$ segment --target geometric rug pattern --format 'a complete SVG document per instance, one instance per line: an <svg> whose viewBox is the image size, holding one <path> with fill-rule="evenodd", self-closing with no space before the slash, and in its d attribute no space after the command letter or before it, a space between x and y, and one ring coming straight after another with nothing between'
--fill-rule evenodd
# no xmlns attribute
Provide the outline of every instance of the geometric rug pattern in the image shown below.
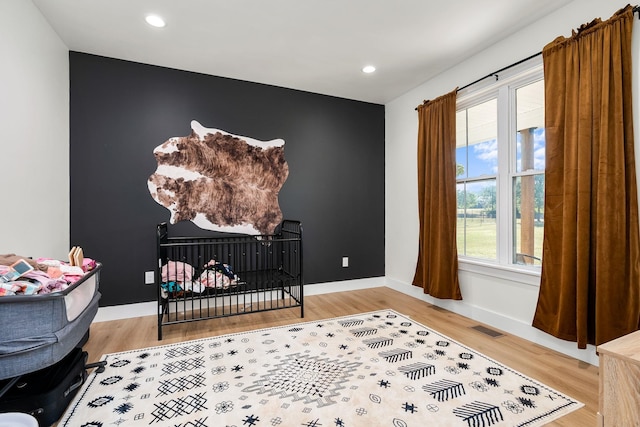
<svg viewBox="0 0 640 427"><path fill-rule="evenodd" d="M295 324L105 355L106 371L91 373L58 425L90 427L120 426L231 427L282 427L286 426L329 427L377 426L394 427L453 426L465 427L540 426L583 406L575 400L392 310L381 311Z"/></svg>

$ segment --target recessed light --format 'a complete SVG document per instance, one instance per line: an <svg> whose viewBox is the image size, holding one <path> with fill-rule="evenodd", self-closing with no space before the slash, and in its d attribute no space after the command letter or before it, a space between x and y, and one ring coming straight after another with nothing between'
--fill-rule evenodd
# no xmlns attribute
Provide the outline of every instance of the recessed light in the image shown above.
<svg viewBox="0 0 640 427"><path fill-rule="evenodd" d="M376 69L375 67L371 65L368 65L362 68L362 70L363 72L368 74L373 73Z"/></svg>
<svg viewBox="0 0 640 427"><path fill-rule="evenodd" d="M156 15L147 15L145 18L146 22L150 25L160 28L164 27L166 24L164 20L160 17Z"/></svg>

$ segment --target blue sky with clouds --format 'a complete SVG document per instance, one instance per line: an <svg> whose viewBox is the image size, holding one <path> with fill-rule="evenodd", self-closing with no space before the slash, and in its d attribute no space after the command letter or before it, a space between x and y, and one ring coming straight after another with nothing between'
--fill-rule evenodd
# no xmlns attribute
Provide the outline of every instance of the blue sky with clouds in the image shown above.
<svg viewBox="0 0 640 427"><path fill-rule="evenodd" d="M461 165L465 166L465 173L457 178L472 177L476 177L484 175L496 175L498 166L498 143L496 139L486 141L474 144L468 147L460 147L456 149L456 162ZM538 170L544 170L545 166L545 132L544 128L538 128L533 131L534 141L534 167ZM517 156L516 160L517 166L517 170L520 171L520 135L518 134L516 149ZM468 159L465 158L468 152Z"/></svg>

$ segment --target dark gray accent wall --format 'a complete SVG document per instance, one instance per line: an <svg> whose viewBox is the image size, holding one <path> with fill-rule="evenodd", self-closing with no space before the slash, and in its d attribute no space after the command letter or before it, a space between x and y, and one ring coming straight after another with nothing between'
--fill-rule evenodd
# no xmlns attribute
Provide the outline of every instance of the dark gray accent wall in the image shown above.
<svg viewBox="0 0 640 427"><path fill-rule="evenodd" d="M157 166L152 150L172 136L188 136L192 119L206 126L262 140L285 139L285 156L291 172L280 193L279 202L285 218L301 220L304 228L304 267L306 284L384 276L384 106L260 84L141 64L75 52L70 52L70 186L71 244L82 246L86 255L103 263L101 286L103 306L150 301L156 298L156 288L144 284L144 272L155 269L155 225L169 219L169 211L155 202L149 194L147 180ZM187 221L169 227L173 235L209 234ZM342 256L349 256L349 268L341 267Z"/></svg>

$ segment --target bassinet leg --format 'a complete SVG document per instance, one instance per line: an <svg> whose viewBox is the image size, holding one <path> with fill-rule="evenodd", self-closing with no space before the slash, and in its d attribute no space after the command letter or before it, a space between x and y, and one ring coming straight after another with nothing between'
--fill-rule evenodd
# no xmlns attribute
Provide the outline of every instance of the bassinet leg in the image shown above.
<svg viewBox="0 0 640 427"><path fill-rule="evenodd" d="M101 373L105 371L105 367L107 363L106 361L101 361L92 363L85 365L85 369L91 369L96 368L96 373Z"/></svg>
<svg viewBox="0 0 640 427"><path fill-rule="evenodd" d="M11 379L0 391L0 398L10 390L18 381L21 377L21 375L20 375Z"/></svg>

